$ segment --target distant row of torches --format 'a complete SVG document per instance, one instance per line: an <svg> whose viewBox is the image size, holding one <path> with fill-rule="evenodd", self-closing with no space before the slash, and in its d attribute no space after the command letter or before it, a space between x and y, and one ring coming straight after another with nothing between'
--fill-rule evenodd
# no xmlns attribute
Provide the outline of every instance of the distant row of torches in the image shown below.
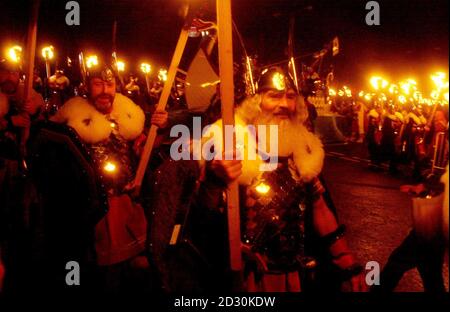
<svg viewBox="0 0 450 312"><path fill-rule="evenodd" d="M53 46L47 46L42 48L41 52L46 64L46 70L47 78L49 78L51 74L50 67L50 61L54 58L55 54ZM10 61L20 64L21 60L22 52L22 47L17 45L7 48L7 56ZM97 55L88 55L85 60L85 64L88 69L93 67L98 66L99 62ZM144 62L140 64L140 69L148 81L152 71L152 66L149 64ZM124 72L126 67L125 61L121 60L117 60L115 65L118 72ZM159 80L163 82L167 80L167 69L160 69L157 76ZM70 58L68 58L69 65L71 62Z"/></svg>
<svg viewBox="0 0 450 312"><path fill-rule="evenodd" d="M391 83L382 77L378 76L372 76L369 80L372 91L366 92L361 90L358 94L359 97L367 101L377 100L381 102L386 102L388 99L397 101L398 103L403 104L410 102L421 104L433 105L435 103L439 103L448 105L449 101L449 81L446 73L442 72L437 72L429 76L433 83L433 89L430 94L430 98L423 97L423 93L417 89L417 82L413 79L409 78L401 81L397 84ZM344 86L337 91L333 88L329 88L328 95L331 98L338 96L339 97L353 98L352 90L348 86Z"/></svg>
<svg viewBox="0 0 450 312"><path fill-rule="evenodd" d="M396 99L399 103L404 104L409 101L424 104L431 105L436 102L440 102L443 104L449 104L449 84L446 73L442 72L437 72L429 76L434 84L434 88L430 94L430 98L425 98L422 93L417 88L417 82L413 79L409 78L399 82L398 84L391 83L380 76L372 76L369 80L373 92L359 91L358 96L369 102L374 98L378 98L379 101L387 101L388 97ZM42 48L42 57L45 59L47 79L51 76L50 67L50 62L54 57L54 46L47 46ZM7 51L7 56L12 62L19 63L21 62L22 47L16 45L11 47ZM330 87L328 97L346 97L351 98L353 95L351 89L346 86L337 91ZM152 70L152 66L148 63L144 62L140 64L140 71L144 74L149 91L150 89L150 77ZM99 63L97 55L91 55L86 57L85 64L87 68L97 67ZM123 60L117 60L115 65L119 74L125 71L126 65ZM163 82L167 80L167 70L160 69L157 76L159 80Z"/></svg>
<svg viewBox="0 0 450 312"><path fill-rule="evenodd" d="M50 62L54 59L55 55L54 46L47 46L42 48L41 54L44 59L46 67L46 74L48 80L51 74ZM22 47L16 45L7 49L6 55L9 60L14 63L21 64L22 60ZM144 62L140 64L140 71L145 75L148 90L150 90L150 77L152 70L152 66L148 63ZM99 65L99 58L95 55L88 55L84 60L84 64L87 69L93 68ZM116 163L110 160L104 163L103 168L104 172L110 174L114 174L118 169ZM124 72L126 66L125 62L121 60L117 60L115 63L115 67L119 74ZM165 82L167 79L167 70L163 69L160 69L157 76L160 81ZM67 58L69 66L71 63L71 59ZM111 127L114 128L115 124L111 122Z"/></svg>

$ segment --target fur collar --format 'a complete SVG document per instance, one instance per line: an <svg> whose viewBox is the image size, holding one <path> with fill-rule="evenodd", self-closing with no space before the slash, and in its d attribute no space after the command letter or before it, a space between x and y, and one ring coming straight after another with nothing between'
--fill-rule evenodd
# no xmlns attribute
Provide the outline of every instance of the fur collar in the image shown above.
<svg viewBox="0 0 450 312"><path fill-rule="evenodd" d="M299 125L294 138L289 138L295 146L293 157L299 180L308 182L319 175L322 169L325 153L320 139L310 132L304 126ZM238 151L243 157L243 165L242 174L239 178L239 183L245 185L250 185L254 179L262 174L261 166L264 162L258 153L255 160L248 160L249 151L257 149L257 143L255 137L250 132L247 124L237 115L235 115L237 147ZM213 124L219 126L215 129L220 129L220 133L215 132L212 136L214 139L214 144L222 144L222 119ZM278 138L282 140L287 138Z"/></svg>
<svg viewBox="0 0 450 312"><path fill-rule="evenodd" d="M395 112L395 117L396 115L397 120L403 123L404 122L404 118L403 114L399 112Z"/></svg>
<svg viewBox="0 0 450 312"><path fill-rule="evenodd" d="M68 126L74 128L83 141L90 144L100 142L108 138L112 132L111 121L109 120L114 120L118 126L118 131L121 136L127 140L132 140L137 138L142 132L144 128L145 116L141 108L128 98L121 94L116 93L113 105L113 109L109 116L101 113L85 99L81 97L75 97L66 102L52 119L53 121L61 123L67 123Z"/></svg>
<svg viewBox="0 0 450 312"><path fill-rule="evenodd" d="M392 114L388 113L385 114L385 117L391 119L393 121L399 121L403 123L404 122L404 118L402 114L400 112L396 112Z"/></svg>
<svg viewBox="0 0 450 312"><path fill-rule="evenodd" d="M398 120L397 119L397 116L394 114L387 113L386 112L385 117L394 121Z"/></svg>
<svg viewBox="0 0 450 312"><path fill-rule="evenodd" d="M411 112L410 112L407 117L408 117L408 122L411 118L415 124L418 125L423 125L427 123L426 119L422 116L418 117L415 113Z"/></svg>
<svg viewBox="0 0 450 312"><path fill-rule="evenodd" d="M378 118L379 118L379 114L375 109L371 109L368 115L369 117Z"/></svg>

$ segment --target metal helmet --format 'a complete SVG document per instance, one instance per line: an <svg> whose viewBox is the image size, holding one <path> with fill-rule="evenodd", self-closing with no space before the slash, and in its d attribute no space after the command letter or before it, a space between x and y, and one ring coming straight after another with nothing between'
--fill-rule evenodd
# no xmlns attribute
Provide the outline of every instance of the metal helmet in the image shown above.
<svg viewBox="0 0 450 312"><path fill-rule="evenodd" d="M114 71L111 66L105 63L101 64L99 64L90 68L87 68L86 73L87 78L88 80L95 77L100 78L104 81L110 81L114 80L116 76Z"/></svg>
<svg viewBox="0 0 450 312"><path fill-rule="evenodd" d="M289 72L278 66L274 66L263 70L258 81L257 86L257 92L259 93L266 90L287 91L290 89L292 89L298 93L300 93L296 86L292 77Z"/></svg>

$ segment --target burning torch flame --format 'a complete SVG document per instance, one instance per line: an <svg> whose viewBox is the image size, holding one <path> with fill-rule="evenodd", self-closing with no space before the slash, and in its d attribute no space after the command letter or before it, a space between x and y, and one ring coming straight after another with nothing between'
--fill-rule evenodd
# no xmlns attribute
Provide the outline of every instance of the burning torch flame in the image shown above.
<svg viewBox="0 0 450 312"><path fill-rule="evenodd" d="M405 95L409 95L411 90L415 90L415 88L417 84L415 80L411 79L407 79L405 82L401 82L400 85L400 86L403 91Z"/></svg>
<svg viewBox="0 0 450 312"><path fill-rule="evenodd" d="M345 91L344 91L347 97L352 97L352 93L350 89L346 88Z"/></svg>
<svg viewBox="0 0 450 312"><path fill-rule="evenodd" d="M160 69L158 74L158 78L162 81L165 81L163 82L167 81L167 70L163 69Z"/></svg>
<svg viewBox="0 0 450 312"><path fill-rule="evenodd" d="M397 94L398 92L398 86L395 84L391 84L389 88L389 93L393 94Z"/></svg>
<svg viewBox="0 0 450 312"><path fill-rule="evenodd" d="M111 173L115 172L116 170L116 165L113 163L108 161L105 165L104 168L105 171Z"/></svg>
<svg viewBox="0 0 450 312"><path fill-rule="evenodd" d="M266 184L263 182L262 182L258 184L255 189L256 189L257 192L264 195L265 194L267 194L270 190L270 186Z"/></svg>
<svg viewBox="0 0 450 312"><path fill-rule="evenodd" d="M371 76L370 82L372 86L375 90L383 89L387 87L389 83L387 83L389 82L381 77L377 76L373 76L372 78Z"/></svg>
<svg viewBox="0 0 450 312"><path fill-rule="evenodd" d="M122 61L117 61L116 66L117 66L117 70L120 72L126 71L125 70L125 63Z"/></svg>
<svg viewBox="0 0 450 312"><path fill-rule="evenodd" d="M87 57L86 62L86 67L89 68L93 67L98 65L98 57L96 55L92 55L92 56Z"/></svg>
<svg viewBox="0 0 450 312"><path fill-rule="evenodd" d="M151 65L147 63L142 63L140 67L141 71L145 74L149 74L151 71Z"/></svg>
<svg viewBox="0 0 450 312"><path fill-rule="evenodd" d="M49 60L53 59L54 55L54 47L52 46L47 46L42 49L42 56L43 56L45 60Z"/></svg>
<svg viewBox="0 0 450 312"><path fill-rule="evenodd" d="M8 56L11 61L15 63L17 63L20 61L22 49L21 47L16 45L16 46L11 47L8 51Z"/></svg>
<svg viewBox="0 0 450 312"><path fill-rule="evenodd" d="M439 90L444 88L446 83L444 81L446 74L442 72L438 72L433 75L431 75L431 78L432 80L435 84L438 89ZM447 81L447 85L448 87L448 83Z"/></svg>

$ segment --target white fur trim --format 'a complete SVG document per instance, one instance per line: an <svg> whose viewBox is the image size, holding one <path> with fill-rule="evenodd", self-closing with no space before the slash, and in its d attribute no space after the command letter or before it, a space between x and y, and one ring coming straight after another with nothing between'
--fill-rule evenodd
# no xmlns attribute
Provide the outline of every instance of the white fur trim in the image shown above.
<svg viewBox="0 0 450 312"><path fill-rule="evenodd" d="M403 123L404 122L404 118L403 114L399 112L395 112L395 117L396 115L397 120Z"/></svg>
<svg viewBox="0 0 450 312"><path fill-rule="evenodd" d="M319 175L322 169L324 160L325 154L322 143L319 138L312 133L308 131L305 127L302 126L298 129L300 130L298 134L299 136L295 143L297 148L294 151L294 161L298 170L300 174L301 179L306 182L311 181L315 177Z"/></svg>
<svg viewBox="0 0 450 312"><path fill-rule="evenodd" d="M305 182L309 182L315 177L319 175L322 169L325 155L322 144L319 138L310 132L304 126L299 125L294 138L292 138L292 143L295 147L293 155L293 159L298 172L299 179ZM257 151L257 143L253 134L249 132L248 126L239 116L235 116L237 147L239 153L243 155L242 166L242 173L238 180L241 185L250 185L259 176L263 173L261 167L264 163L260 155L256 152L256 159L252 160L248 159L249 151ZM213 125L217 126L221 134L217 133L213 140L216 146L221 146L222 142L222 120L218 120ZM207 141L210 137L204 137L203 142ZM242 142L242 136L244 139Z"/></svg>
<svg viewBox="0 0 450 312"><path fill-rule="evenodd" d="M372 109L372 111L371 109L368 115L369 117L378 118L379 118L379 114L376 110Z"/></svg>
<svg viewBox="0 0 450 312"><path fill-rule="evenodd" d="M145 120L145 115L142 109L137 105L133 101L127 97L121 94L116 94L113 106L113 110L110 116L117 122L119 126L119 133L127 140L132 140L136 138L143 132Z"/></svg>
<svg viewBox="0 0 450 312"><path fill-rule="evenodd" d="M97 143L108 138L112 131L111 124L106 115L101 113L85 99L80 97L74 97L65 103L53 118L51 119L56 122L65 123L75 129L81 139L87 143ZM142 110L135 104L131 100L120 94L116 94L113 105L113 109L110 115L117 123L119 127L119 134L128 140L132 140L136 138L142 133L144 126L145 116Z"/></svg>
<svg viewBox="0 0 450 312"><path fill-rule="evenodd" d="M408 117L408 123L410 119L412 119L416 125L420 125L422 124L422 120L416 115L414 113L410 112L407 117ZM425 122L426 124L426 121Z"/></svg>
<svg viewBox="0 0 450 312"><path fill-rule="evenodd" d="M256 153L256 159L252 160L248 159L249 151L257 151L256 140L250 132L246 124L239 116L235 116L236 140L237 152L244 157L242 157L242 165L243 163L242 173L239 179L239 183L243 185L250 185L256 177L257 177L261 174L260 167L263 163L263 161L258 153ZM210 130L214 128L218 131L214 133L207 133L202 138L202 147L211 140L212 141L216 151L223 146L223 138L222 121L221 119L212 124ZM201 155L196 155L196 159L200 159L200 166L204 166L205 162ZM196 153L195 149L193 152Z"/></svg>
<svg viewBox="0 0 450 312"><path fill-rule="evenodd" d="M421 124L426 125L427 123L427 118L426 120L425 116L422 115L419 117Z"/></svg>
<svg viewBox="0 0 450 312"><path fill-rule="evenodd" d="M65 123L76 131L83 141L87 143L96 143L104 140L108 138L112 130L110 124L103 114L97 111L94 106L90 104L87 100L81 97L74 97L66 102L51 119L56 122Z"/></svg>
<svg viewBox="0 0 450 312"><path fill-rule="evenodd" d="M394 121L398 120L397 119L396 115L394 114L386 113L385 116L386 117Z"/></svg>

